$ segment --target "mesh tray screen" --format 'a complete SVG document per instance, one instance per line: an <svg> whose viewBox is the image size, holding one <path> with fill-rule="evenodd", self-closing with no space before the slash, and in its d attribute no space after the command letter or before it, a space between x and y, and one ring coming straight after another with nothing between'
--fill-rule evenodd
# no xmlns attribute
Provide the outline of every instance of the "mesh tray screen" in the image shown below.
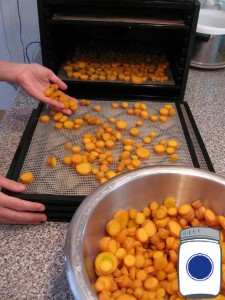
<svg viewBox="0 0 225 300"><path fill-rule="evenodd" d="M94 174L84 176L78 175L73 168L63 164L63 157L71 154L71 152L65 149L65 143L70 140L73 145L82 145L82 138L85 133L92 133L94 136L99 125L85 125L78 131L65 129L57 130L53 127L55 122L51 119L50 123L44 123L38 122L36 127L26 156L21 169L21 173L26 172L33 172L35 179L34 183L27 186L26 193L50 194L59 195L87 195L100 185ZM150 158L146 160L142 160L142 167L158 165L183 165L193 167L193 163L184 134L178 113L173 117L170 116L167 123L155 122L148 120L143 120L143 126L140 127L140 137L134 137L135 142L142 142L142 137L148 136L150 131L155 131L159 134L153 139L151 144L145 146L150 150L151 154ZM135 126L136 122L141 117L128 115L126 110L121 108L117 109L112 109L110 101L98 101L96 100L91 102L91 106L79 106L78 111L68 118L72 119L82 117L86 114L95 115L101 118L101 120L107 122L110 117L114 117L118 120L125 120L129 123L129 128ZM165 154L160 156L153 153L153 147L160 139L175 139L179 141L179 147L176 151L179 157L178 161L174 163L169 160L169 156ZM147 105L147 109L150 115L159 113L159 109L165 104L157 102L148 102L140 101ZM115 163L109 167L115 170L116 164L123 147L122 143L117 141L113 150L111 150L115 159ZM54 170L47 165L47 158L51 155L55 155L57 159L57 166ZM103 107L100 112L93 111L93 105L99 104ZM129 129L121 134L126 138L130 138ZM49 110L45 108L41 111L41 115L45 114L49 114ZM116 125L108 123L112 128ZM130 102L130 108L134 103ZM172 103L173 107L176 106Z"/></svg>

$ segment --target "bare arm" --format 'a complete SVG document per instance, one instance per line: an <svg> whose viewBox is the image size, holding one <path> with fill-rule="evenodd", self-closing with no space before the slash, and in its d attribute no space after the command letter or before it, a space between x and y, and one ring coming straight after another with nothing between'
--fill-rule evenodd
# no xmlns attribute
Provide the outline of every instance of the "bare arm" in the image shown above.
<svg viewBox="0 0 225 300"><path fill-rule="evenodd" d="M14 82L21 86L28 94L36 99L45 103L55 110L59 110L67 114L71 113L69 109L64 109L64 105L44 95L44 90L52 83L56 83L62 91L67 88L66 84L62 81L49 69L37 64L28 64L0 61L0 80ZM43 213L45 209L44 205L40 203L36 203L9 196L1 192L0 193L0 223L7 224L39 224L39 223L47 220L47 216ZM0 188L5 188L11 191L23 193L25 191L26 187L20 183L5 178L0 175ZM75 101L77 99L71 98Z"/></svg>

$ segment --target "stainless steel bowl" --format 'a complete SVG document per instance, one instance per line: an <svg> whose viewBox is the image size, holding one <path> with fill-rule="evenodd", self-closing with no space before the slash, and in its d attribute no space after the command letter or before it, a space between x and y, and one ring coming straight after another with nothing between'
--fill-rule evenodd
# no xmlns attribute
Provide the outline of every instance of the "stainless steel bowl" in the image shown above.
<svg viewBox="0 0 225 300"><path fill-rule="evenodd" d="M150 167L128 172L116 177L105 183L87 196L77 210L71 221L67 236L65 248L65 263L66 271L70 286L75 299L80 300L93 300L98 298L90 285L95 279L94 264L94 260L98 252L98 244L99 240L105 233L104 231L106 222L112 217L113 213L122 208L127 209L132 207L141 209L153 200L162 203L165 198L169 196L175 197L178 205L185 203L189 203L197 199L201 199L206 207L213 209L217 214L225 214L225 178L214 173L193 168L166 166Z"/></svg>

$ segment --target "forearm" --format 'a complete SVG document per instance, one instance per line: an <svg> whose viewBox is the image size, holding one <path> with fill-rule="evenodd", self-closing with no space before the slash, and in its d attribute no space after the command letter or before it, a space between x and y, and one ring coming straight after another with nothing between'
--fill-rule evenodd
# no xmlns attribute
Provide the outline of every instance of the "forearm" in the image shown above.
<svg viewBox="0 0 225 300"><path fill-rule="evenodd" d="M0 61L0 81L7 81L17 83L19 75L23 68L24 64L20 63L10 62L4 61Z"/></svg>

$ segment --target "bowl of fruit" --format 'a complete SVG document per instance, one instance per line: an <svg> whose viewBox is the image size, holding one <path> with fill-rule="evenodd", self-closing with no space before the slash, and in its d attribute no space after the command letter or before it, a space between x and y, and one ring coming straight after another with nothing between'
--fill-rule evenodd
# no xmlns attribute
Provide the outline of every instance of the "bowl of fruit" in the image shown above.
<svg viewBox="0 0 225 300"><path fill-rule="evenodd" d="M205 226L214 228L220 231L220 241L221 249L225 254L225 178L212 172L193 168L178 166L158 166L139 169L127 172L109 180L88 195L77 209L70 223L65 244L65 266L68 280L74 297L78 300L111 299L124 300L147 299L184 299L180 293L178 285L178 273L177 266L180 241L179 236L181 230L190 227L198 227ZM220 298L225 290L225 282L222 281Z"/></svg>

